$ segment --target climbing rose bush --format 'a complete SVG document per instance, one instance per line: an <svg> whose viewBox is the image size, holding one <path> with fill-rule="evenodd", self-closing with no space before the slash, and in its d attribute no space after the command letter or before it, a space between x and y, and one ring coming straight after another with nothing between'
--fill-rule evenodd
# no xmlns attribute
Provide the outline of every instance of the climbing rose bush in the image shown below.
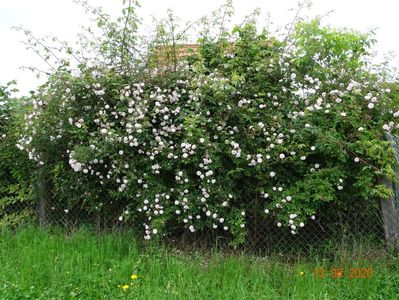
<svg viewBox="0 0 399 300"><path fill-rule="evenodd" d="M255 215L296 236L308 222L313 222L326 203L336 202L341 209L347 209L355 200L369 205L388 192L377 182L380 175L393 178L392 151L384 138L384 132L397 132L398 100L381 73L369 71L369 47L372 39L367 35L321 27L317 21L296 24L295 31L282 40L257 30L252 20L214 37L203 33L196 49L180 56L182 46L165 43L148 50L146 60L152 63L162 49L172 49L173 60L158 65L123 59L114 61L112 66L107 60L80 64L78 72L72 72L68 64L58 68L44 85L31 97L30 112L25 115L25 124L17 146L41 167L47 165L51 170L55 201L59 201L67 211L80 206L90 213L115 215L119 222L126 222L142 231L145 240L171 233L212 231L230 237L234 246L243 243L248 232L248 224Z"/></svg>

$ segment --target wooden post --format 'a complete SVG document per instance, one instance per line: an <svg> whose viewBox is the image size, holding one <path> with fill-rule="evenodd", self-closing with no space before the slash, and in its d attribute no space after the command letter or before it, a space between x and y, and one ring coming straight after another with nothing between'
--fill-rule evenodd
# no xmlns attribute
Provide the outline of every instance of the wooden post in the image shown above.
<svg viewBox="0 0 399 300"><path fill-rule="evenodd" d="M384 228L385 236L387 243L392 246L399 252L399 228L398 211L395 205L395 196L393 195L388 198L380 200ZM393 186L392 182L385 177L379 179L380 183L393 191Z"/></svg>
<svg viewBox="0 0 399 300"><path fill-rule="evenodd" d="M37 187L38 207L38 211L39 223L41 227L45 226L47 222L47 210L49 193L48 186L48 182L46 174L45 166L41 166L39 170L37 182Z"/></svg>

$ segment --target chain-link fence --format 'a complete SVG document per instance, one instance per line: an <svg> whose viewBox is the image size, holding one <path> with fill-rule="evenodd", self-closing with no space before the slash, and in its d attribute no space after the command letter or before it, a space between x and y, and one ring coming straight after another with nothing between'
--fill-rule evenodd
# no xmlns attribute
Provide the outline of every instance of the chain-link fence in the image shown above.
<svg viewBox="0 0 399 300"><path fill-rule="evenodd" d="M314 219L294 235L286 228L277 227L275 221L266 219L255 213L247 212L246 217L247 234L245 244L238 248L255 253L279 253L283 254L294 253L307 253L313 249L321 248L329 244L340 245L359 245L364 243L385 249L399 248L398 203L398 196L379 202L371 209L367 207L360 201L354 201L350 210L339 210L334 203L327 203ZM52 201L51 196L46 203L40 202L30 207L32 212L31 216L34 221L43 225L60 226L70 229L74 229L83 226L88 227L97 232L113 230L127 230L132 229L129 224L119 219L123 209L120 204L116 205L110 203L100 211L89 212L83 207L76 207L72 209L68 209ZM174 230L172 235L167 233L165 239L180 247L210 248L216 246L230 248L228 244L231 238L222 230L207 230L192 233L187 230L178 231ZM26 203L16 202L6 208L1 217L14 216L28 208Z"/></svg>
<svg viewBox="0 0 399 300"><path fill-rule="evenodd" d="M276 226L276 222L272 218L268 219L258 213L259 209L250 210L245 214L247 231L244 244L238 248L255 253L308 253L315 249L331 244L336 246L343 245L370 245L386 250L394 249L399 250L399 185L382 178L380 182L393 190L394 194L391 198L373 202L373 204L357 200L355 194L349 209L340 207L336 202L327 202L317 214L317 217L309 222L294 235L286 228ZM110 202L93 211L89 211L83 206L76 206L72 208L66 208L52 195L51 188L45 182L39 183L38 190L42 196L38 202L32 205L27 202L4 202L4 207L0 207L0 220L4 223L13 219L16 224L19 220L30 216L27 212L31 211L30 217L36 222L42 225L54 225L72 229L82 226L91 227L95 232L114 230L127 230L132 229L131 225L120 218L126 203L120 202ZM211 248L216 246L231 249L229 245L230 236L220 229L216 230L205 230L192 233L182 228L166 234L164 239L179 247ZM386 137L391 141L399 160L399 138L390 135ZM136 231L139 235L142 228Z"/></svg>

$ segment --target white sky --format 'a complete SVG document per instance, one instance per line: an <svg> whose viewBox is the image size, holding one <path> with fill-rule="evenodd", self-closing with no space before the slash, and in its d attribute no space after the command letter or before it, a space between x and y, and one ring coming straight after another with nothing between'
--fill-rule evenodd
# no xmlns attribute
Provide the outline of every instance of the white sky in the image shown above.
<svg viewBox="0 0 399 300"><path fill-rule="evenodd" d="M42 80L37 80L33 73L21 70L20 66L33 66L45 69L45 64L32 52L25 50L25 46L21 42L23 35L10 29L11 26L22 25L39 36L49 34L55 35L62 40L73 41L79 31L79 25L88 24L88 17L81 8L70 0L0 0L0 85L14 79L17 80L19 88L23 94L36 87ZM399 18L397 14L399 10L399 0L313 0L313 8L305 14L310 17L324 14L329 11L334 10L334 12L322 22L337 27L346 27L361 31L367 31L375 28L378 42L377 50L380 58L387 52L392 51L399 54L399 40L398 36L399 24ZM226 1L220 0L140 0L141 6L138 14L148 25L153 16L158 18L164 17L168 8L172 8L176 15L180 17L183 22L192 21L197 19L222 5ZM261 8L262 14L260 20L266 20L266 14L270 13L272 22L277 26L282 26L291 21L294 15L289 9L297 6L297 0L234 0L235 14L233 21L239 24L244 17L256 8ZM112 15L117 15L121 7L122 0L88 0L92 6L102 6L106 12ZM393 61L394 66L399 66L397 59Z"/></svg>

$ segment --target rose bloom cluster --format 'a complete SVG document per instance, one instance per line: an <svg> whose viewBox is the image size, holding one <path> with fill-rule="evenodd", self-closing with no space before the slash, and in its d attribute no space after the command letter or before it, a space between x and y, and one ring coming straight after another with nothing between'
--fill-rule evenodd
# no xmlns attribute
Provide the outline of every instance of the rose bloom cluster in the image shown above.
<svg viewBox="0 0 399 300"><path fill-rule="evenodd" d="M173 73L161 79L153 70L143 77L126 76L106 70L83 70L79 76L58 76L32 96L31 112L25 116L26 126L17 146L27 151L30 158L41 164L62 163L70 184L80 185L79 193L85 192L85 196L69 194L65 209L78 205L101 212L104 206L114 207L119 221L139 225L146 240L169 233L187 231L192 233L209 230L228 236L237 243L243 243L251 228L251 216L258 215L277 229L281 227L296 236L308 222L317 222L317 215L327 202L338 201L350 206L351 196L356 191L365 198L376 189L376 168L390 173L388 160L379 160L377 152L369 149L387 146L382 140L385 131L394 131L398 126L399 111L393 107L391 92L378 78L374 79L364 69L361 58L364 53L351 50L364 40L349 33L336 33L336 39L349 44L339 49L332 49L328 31L311 24L298 29L299 35L293 45L274 41L243 25L233 47L222 48L213 58L207 57L207 44L189 57L182 58ZM369 186L366 190L360 182Z"/></svg>

